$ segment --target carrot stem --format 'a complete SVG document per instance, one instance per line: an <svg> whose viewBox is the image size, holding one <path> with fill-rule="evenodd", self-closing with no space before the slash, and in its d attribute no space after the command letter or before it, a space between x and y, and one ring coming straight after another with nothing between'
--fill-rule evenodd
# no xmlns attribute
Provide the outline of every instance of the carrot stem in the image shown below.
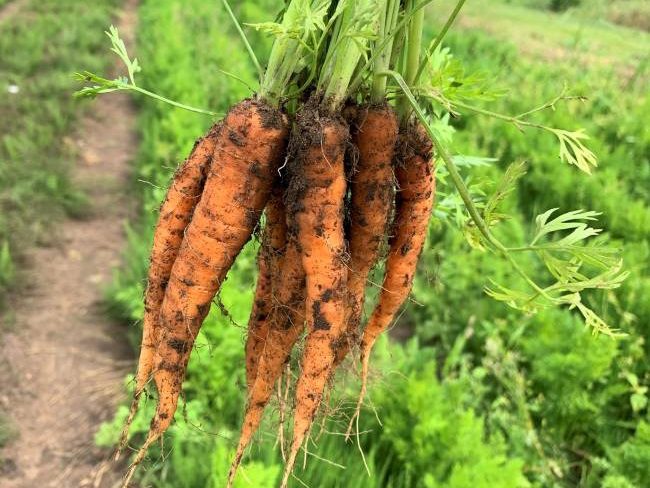
<svg viewBox="0 0 650 488"><path fill-rule="evenodd" d="M381 103L385 98L387 78L378 74L385 70L390 68L391 55L392 51L395 29L398 17L400 4L399 0L384 0L383 9L380 20L380 28L378 34L378 38L374 46L374 51L380 51L373 67L373 84L371 90L371 101L374 103Z"/></svg>
<svg viewBox="0 0 650 488"><path fill-rule="evenodd" d="M305 30L299 39L283 35L277 38L273 44L266 71L261 82L259 96L268 103L277 107L290 86L290 82L303 58L304 52L308 46L308 42L313 34L312 30ZM291 0L284 14L281 26L288 32L300 27L304 22L306 14L303 1ZM323 0L311 0L309 12L319 7L319 12L326 12L332 0L326 0L327 8L323 8Z"/></svg>
<svg viewBox="0 0 650 488"><path fill-rule="evenodd" d="M121 88L127 88L145 95L149 97L168 104L173 106L179 108L192 112L201 114L208 115L215 118L220 118L224 116L224 114L190 106L185 104L180 103L144 89L135 85L126 85Z"/></svg>
<svg viewBox="0 0 650 488"><path fill-rule="evenodd" d="M414 81L417 82L422 74L430 57L436 50L454 22L465 3L466 0L459 0L456 6L448 18L442 29L436 37L431 43L427 49L424 58L421 62L415 77Z"/></svg>
<svg viewBox="0 0 650 488"><path fill-rule="evenodd" d="M340 18L336 22L334 34L331 40L317 87L324 93L324 102L331 112L335 112L341 105L350 92L350 84L360 62L367 49L371 35L378 31L379 15L375 2L368 0L360 0L356 2L349 2Z"/></svg>
<svg viewBox="0 0 650 488"><path fill-rule="evenodd" d="M423 25L424 27L424 10L420 9L415 12L409 24L407 35L407 39L403 70L405 83L411 87L415 82L420 59ZM402 127L405 127L411 114L411 109L409 103L405 94L403 94L398 103L398 111ZM416 7L414 0L408 0L406 11L408 12L412 10Z"/></svg>
<svg viewBox="0 0 650 488"><path fill-rule="evenodd" d="M230 5L227 0L222 0L222 2L232 20L235 27L238 32L255 67L258 73L260 81L264 75L264 71L261 66L250 43L247 38Z"/></svg>
<svg viewBox="0 0 650 488"><path fill-rule="evenodd" d="M393 31L388 33L384 39L372 50L368 59L356 73L350 85L348 93L356 93L363 82L364 77L367 73L367 67L372 65L376 60L384 47L385 47L389 41L393 43L393 58L400 46L400 42L395 42L395 39L399 39L403 28L408 24L415 13L424 8L435 0L425 0L417 4L410 12L405 12L402 18L397 22ZM399 9L396 17L399 18ZM379 70L375 73L379 76Z"/></svg>

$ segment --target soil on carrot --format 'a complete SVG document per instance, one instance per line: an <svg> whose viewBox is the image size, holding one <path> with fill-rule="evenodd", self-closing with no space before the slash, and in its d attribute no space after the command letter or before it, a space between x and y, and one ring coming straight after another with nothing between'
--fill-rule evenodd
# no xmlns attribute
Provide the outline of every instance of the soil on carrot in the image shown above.
<svg viewBox="0 0 650 488"><path fill-rule="evenodd" d="M65 221L53 231L57 237L49 247L38 248L28 252L26 286L9 299L13 318L11 327L0 339L0 411L10 422L14 435L0 451L0 484L5 488L59 487L114 487L123 472L108 461L111 453L94 447L94 435L101 423L111 418L123 395L123 380L133 363L133 353L126 341L123 327L108 319L102 307L102 288L110 281L112 268L119 264L121 251L125 246L124 223L134 209L127 193L130 162L136 153L135 112L128 98L120 94L98 99L70 141L78 148L79 158L73 174L76 184L87 193L90 207L84 219ZM116 22L128 43L134 37L136 0L127 0Z"/></svg>

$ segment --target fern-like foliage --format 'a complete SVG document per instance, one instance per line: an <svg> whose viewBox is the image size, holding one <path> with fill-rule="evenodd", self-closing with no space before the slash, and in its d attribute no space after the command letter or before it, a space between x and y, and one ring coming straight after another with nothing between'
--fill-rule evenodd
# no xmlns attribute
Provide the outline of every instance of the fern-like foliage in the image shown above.
<svg viewBox="0 0 650 488"><path fill-rule="evenodd" d="M505 302L514 308L533 313L548 307L565 305L580 312L586 325L596 333L601 333L612 336L620 335L616 329L611 327L588 306L584 302L582 293L592 290L609 290L618 288L630 273L623 270L618 249L607 246L603 240L593 242L589 239L596 236L602 231L589 225L600 214L592 211L574 210L555 216L557 209L550 209L536 217L534 235L529 244L520 248L509 248L508 252L533 252L544 266L555 282L543 288L530 278L529 283L534 290L526 292L511 289L496 283L486 289L487 294L493 298Z"/></svg>

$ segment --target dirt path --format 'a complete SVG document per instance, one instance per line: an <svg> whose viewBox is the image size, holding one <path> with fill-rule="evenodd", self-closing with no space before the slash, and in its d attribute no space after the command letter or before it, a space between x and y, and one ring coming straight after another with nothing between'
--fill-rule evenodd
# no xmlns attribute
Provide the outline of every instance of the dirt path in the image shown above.
<svg viewBox="0 0 650 488"><path fill-rule="evenodd" d="M0 8L0 24L11 18L15 14L21 9L24 4L26 4L27 0L13 0Z"/></svg>
<svg viewBox="0 0 650 488"><path fill-rule="evenodd" d="M51 247L35 249L28 254L28 288L9 302L16 318L11 330L0 339L0 410L5 411L18 435L0 453L0 484L1 488L90 487L112 487L119 479L119 471L106 461L110 453L94 448L93 437L100 423L111 417L122 394L122 383L126 372L132 365L132 352L124 340L124 328L110 321L101 308L102 288L110 281L112 268L118 264L125 242L124 223L131 211L127 192L130 167L137 146L134 109L127 97L119 94L97 99L90 114L81 121L78 134L74 137L80 157L74 172L74 182L87 191L92 207L84 220L69 220L56 227L58 242ZM134 35L135 1L128 0L117 22L121 33L129 41Z"/></svg>

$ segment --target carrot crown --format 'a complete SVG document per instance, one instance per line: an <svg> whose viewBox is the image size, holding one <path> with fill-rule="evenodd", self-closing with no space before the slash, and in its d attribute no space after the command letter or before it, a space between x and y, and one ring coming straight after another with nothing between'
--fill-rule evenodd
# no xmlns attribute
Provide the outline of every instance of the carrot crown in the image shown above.
<svg viewBox="0 0 650 488"><path fill-rule="evenodd" d="M405 47L402 54L402 69L401 71L406 82L409 86L413 85L416 80L420 64L420 59L423 27L424 23L424 9L416 9L416 0L407 0L405 10L414 12L407 29ZM406 125L411 114L411 108L408 100L404 94L399 98L398 111L402 127Z"/></svg>
<svg viewBox="0 0 650 488"><path fill-rule="evenodd" d="M286 9L281 23L269 22L257 24L251 24L252 27L276 36L273 44L266 71L261 81L259 95L263 99L272 105L276 105L287 96L289 88L294 77L301 68L315 63L322 37L327 29L325 19L330 9L331 0L291 0Z"/></svg>
<svg viewBox="0 0 650 488"><path fill-rule="evenodd" d="M396 28L400 10L400 0L384 0L383 4L383 8L380 13L378 37L373 44L374 55L376 58L372 67L373 75L370 97L372 103L378 103L383 101L386 96L386 90L387 78L380 74L391 67L391 60Z"/></svg>
<svg viewBox="0 0 650 488"><path fill-rule="evenodd" d="M350 83L364 56L368 54L370 41L376 38L376 33L380 27L380 14L384 14L386 7L386 0L365 0L351 1L340 1L333 15L336 20L317 86L318 91L323 94L323 99L328 109L334 112L339 108L350 93Z"/></svg>

